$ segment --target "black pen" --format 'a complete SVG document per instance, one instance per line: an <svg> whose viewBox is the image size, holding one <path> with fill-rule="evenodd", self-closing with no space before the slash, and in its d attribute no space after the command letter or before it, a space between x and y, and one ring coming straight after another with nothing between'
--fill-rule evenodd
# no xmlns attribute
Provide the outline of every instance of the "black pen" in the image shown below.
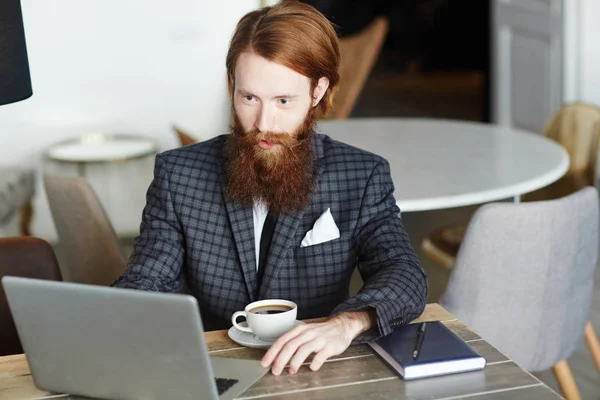
<svg viewBox="0 0 600 400"><path fill-rule="evenodd" d="M417 331L417 336L414 349L413 352L413 359L416 359L421 351L422 345L424 340L426 327L426 323L421 323L418 328Z"/></svg>

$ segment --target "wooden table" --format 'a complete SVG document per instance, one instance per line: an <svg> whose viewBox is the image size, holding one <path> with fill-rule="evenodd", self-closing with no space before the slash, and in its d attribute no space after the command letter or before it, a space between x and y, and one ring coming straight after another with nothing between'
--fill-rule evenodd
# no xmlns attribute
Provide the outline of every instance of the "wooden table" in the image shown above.
<svg viewBox="0 0 600 400"><path fill-rule="evenodd" d="M314 399L453 399L467 397L471 399L492 400L525 399L534 400L562 398L531 374L525 371L455 318L438 304L429 304L421 317L413 322L440 320L486 358L489 364L481 371L405 382L393 373L367 345L354 345L342 354L326 362L318 372L312 372L308 367L308 363L294 375L283 374L279 376L268 374L246 391L240 399L295 399L299 400ZM0 357L0 399L15 400L38 398L51 394L35 387L24 355ZM260 359L264 351L239 346L228 338L226 331L213 331L205 334L211 355L243 359ZM52 397L65 399L70 397Z"/></svg>

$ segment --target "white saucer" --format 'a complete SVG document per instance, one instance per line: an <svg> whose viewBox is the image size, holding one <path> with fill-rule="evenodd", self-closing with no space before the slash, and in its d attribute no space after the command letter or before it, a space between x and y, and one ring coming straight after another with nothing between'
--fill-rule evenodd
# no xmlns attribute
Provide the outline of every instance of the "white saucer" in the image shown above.
<svg viewBox="0 0 600 400"><path fill-rule="evenodd" d="M268 341L262 340L256 337L253 333L241 331L234 326L232 326L228 331L228 335L232 340L241 345L247 347L251 348L264 349L268 349L272 345L274 341ZM238 324L244 327L247 327L247 323L248 322L244 321ZM303 321L296 320L295 325L304 324Z"/></svg>

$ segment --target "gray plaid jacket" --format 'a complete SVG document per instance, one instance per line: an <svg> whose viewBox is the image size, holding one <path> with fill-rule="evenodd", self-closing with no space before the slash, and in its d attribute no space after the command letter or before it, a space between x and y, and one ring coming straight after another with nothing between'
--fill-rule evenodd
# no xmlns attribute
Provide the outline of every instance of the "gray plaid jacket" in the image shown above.
<svg viewBox="0 0 600 400"><path fill-rule="evenodd" d="M257 279L252 208L229 202L225 195L226 171L224 157L225 135L200 143L164 152L156 157L154 178L148 190L139 236L135 240L134 249L125 272L113 285L119 287L168 292L188 291L198 299L205 330L229 328L231 314L253 301L268 298L290 299L298 304L298 318L303 319L337 314L341 312L376 309L379 335L386 335L395 327L411 321L423 312L427 296L427 280L402 224L387 161L381 157L336 141L323 134L314 134L313 142L317 166L317 190L304 212L280 215L275 228L261 287L257 289ZM300 247L303 237L328 207L340 231L340 238L308 247ZM349 297L349 284L352 272L357 265L365 284L357 296Z"/></svg>

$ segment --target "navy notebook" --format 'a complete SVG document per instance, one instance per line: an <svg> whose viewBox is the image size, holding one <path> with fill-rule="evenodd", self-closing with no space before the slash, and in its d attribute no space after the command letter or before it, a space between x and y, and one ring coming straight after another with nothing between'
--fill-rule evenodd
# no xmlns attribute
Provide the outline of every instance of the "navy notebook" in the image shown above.
<svg viewBox="0 0 600 400"><path fill-rule="evenodd" d="M369 343L376 353L405 380L415 379L484 369L487 360L474 350L465 342L439 321L426 322L425 331L420 349L416 358L413 357L417 337L418 323L401 326L388 335L380 338Z"/></svg>

